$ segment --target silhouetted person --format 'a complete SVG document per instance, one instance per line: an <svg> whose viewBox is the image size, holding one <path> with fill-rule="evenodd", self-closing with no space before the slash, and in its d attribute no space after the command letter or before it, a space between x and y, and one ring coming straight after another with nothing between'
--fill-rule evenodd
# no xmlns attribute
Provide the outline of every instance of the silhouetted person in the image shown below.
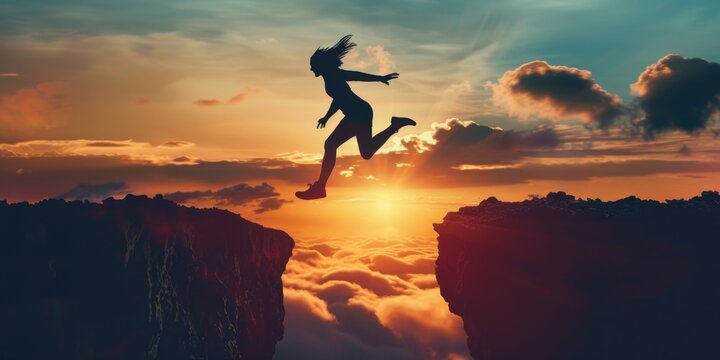
<svg viewBox="0 0 720 360"><path fill-rule="evenodd" d="M353 92L347 82L352 81L379 82L389 85L389 81L398 78L399 74L395 73L381 76L340 69L342 59L356 44L350 41L351 35L347 35L331 48L318 48L310 59L311 71L317 76L322 76L324 80L326 93L333 99L325 116L318 120L317 128L324 128L327 122L339 109L345 116L330 135L325 142L321 172L318 180L310 186L308 190L295 192L298 198L308 200L326 197L325 187L335 164L337 148L351 138L356 136L361 156L365 159L370 159L385 142L402 127L417 124L412 119L400 117L392 117L391 123L387 128L376 135L372 137L372 120L373 114L371 106Z"/></svg>

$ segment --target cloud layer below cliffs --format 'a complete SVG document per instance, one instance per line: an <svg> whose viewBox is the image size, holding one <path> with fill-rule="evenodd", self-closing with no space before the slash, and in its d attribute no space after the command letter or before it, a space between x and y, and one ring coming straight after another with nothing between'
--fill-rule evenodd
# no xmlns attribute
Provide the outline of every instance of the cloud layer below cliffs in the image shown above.
<svg viewBox="0 0 720 360"><path fill-rule="evenodd" d="M365 358L374 359L468 359L462 323L459 318L449 313L446 304L440 295L434 275L434 260L436 256L436 242L431 238L357 240L356 239L320 239L299 241L284 276L286 317L285 326L288 336L278 344L276 359L293 359L299 352L315 359Z"/></svg>

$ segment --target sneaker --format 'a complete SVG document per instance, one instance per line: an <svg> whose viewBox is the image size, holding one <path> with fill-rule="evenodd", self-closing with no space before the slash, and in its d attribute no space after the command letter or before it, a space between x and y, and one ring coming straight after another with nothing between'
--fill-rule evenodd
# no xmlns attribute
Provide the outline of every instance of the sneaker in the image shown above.
<svg viewBox="0 0 720 360"><path fill-rule="evenodd" d="M305 200L310 200L324 198L326 197L326 193L325 188L320 185L316 182L312 184L308 184L309 189L305 191L298 191L294 194L299 198Z"/></svg>
<svg viewBox="0 0 720 360"><path fill-rule="evenodd" d="M392 117L391 120L391 126L395 128L395 132L396 132L401 128L405 126L415 126L416 122L413 120L409 118L401 117Z"/></svg>

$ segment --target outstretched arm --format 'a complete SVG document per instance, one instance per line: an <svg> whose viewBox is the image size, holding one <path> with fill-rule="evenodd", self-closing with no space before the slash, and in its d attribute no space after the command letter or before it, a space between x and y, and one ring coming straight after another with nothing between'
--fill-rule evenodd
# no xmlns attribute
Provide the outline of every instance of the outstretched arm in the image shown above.
<svg viewBox="0 0 720 360"><path fill-rule="evenodd" d="M389 86L389 81L398 78L400 74L396 73L389 74L382 76L369 74L361 72L355 71L342 70L342 74L345 81L353 81L376 82L382 82Z"/></svg>
<svg viewBox="0 0 720 360"><path fill-rule="evenodd" d="M317 128L324 128L327 121L339 110L339 106L335 100L334 99L331 103L329 108L325 116L318 120L318 123Z"/></svg>

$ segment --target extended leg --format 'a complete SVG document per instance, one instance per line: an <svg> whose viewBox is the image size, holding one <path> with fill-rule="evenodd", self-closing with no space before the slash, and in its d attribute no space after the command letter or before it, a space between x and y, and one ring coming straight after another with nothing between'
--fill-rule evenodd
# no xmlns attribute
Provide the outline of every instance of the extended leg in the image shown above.
<svg viewBox="0 0 720 360"><path fill-rule="evenodd" d="M308 200L324 198L326 196L325 187L335 165L337 152L337 148L352 137L356 135L356 130L351 123L343 119L338 125L325 142L323 159L319 179L313 184L311 184L309 189L304 191L298 191L295 193L298 198Z"/></svg>
<svg viewBox="0 0 720 360"><path fill-rule="evenodd" d="M356 135L355 131L349 122L343 119L327 139L324 145L324 155L322 163L321 172L318 181L318 185L325 187L334 167L336 161L337 149L338 147L351 138Z"/></svg>

